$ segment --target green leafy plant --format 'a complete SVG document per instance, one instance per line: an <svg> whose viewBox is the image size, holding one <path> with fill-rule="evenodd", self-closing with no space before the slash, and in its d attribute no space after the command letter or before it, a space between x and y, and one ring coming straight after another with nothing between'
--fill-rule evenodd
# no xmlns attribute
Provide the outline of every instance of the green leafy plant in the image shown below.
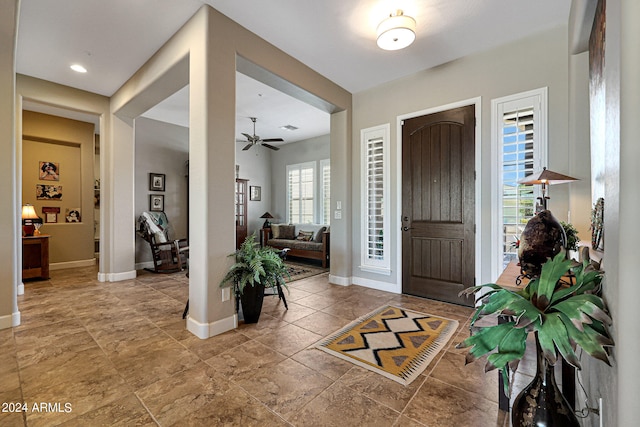
<svg viewBox="0 0 640 427"><path fill-rule="evenodd" d="M505 392L509 394L509 370L515 371L525 352L528 333L534 332L546 359L550 364L555 364L559 353L564 360L578 369L582 368L575 352L578 346L592 356L610 365L606 348L615 345L608 331L611 320L602 297L598 296L603 272L594 270L585 263L573 269L575 284L562 285L561 279L570 270L571 260L565 260L564 254L559 254L544 264L539 278L532 279L524 289L516 291L503 288L495 283L473 287L463 291L460 295L476 295L480 303L471 321L472 335L459 344L457 348L470 348L466 358L466 364L488 354L485 371L498 369L502 372ZM475 322L488 315L508 316L509 321L492 326L476 327ZM480 289L488 290L486 294L479 296Z"/></svg>
<svg viewBox="0 0 640 427"><path fill-rule="evenodd" d="M566 244L565 249L574 251L578 250L578 242L579 242L577 229L570 223L566 223L562 221L559 221L565 232L566 238Z"/></svg>
<svg viewBox="0 0 640 427"><path fill-rule="evenodd" d="M248 236L237 251L228 256L235 257L235 262L230 268L220 283L221 287L229 286L233 285L236 293L241 295L246 285L255 286L255 284L262 284L266 287L274 287L278 284L287 288L285 277L290 278L290 275L286 266L277 252L268 247L262 247L257 243L255 234Z"/></svg>

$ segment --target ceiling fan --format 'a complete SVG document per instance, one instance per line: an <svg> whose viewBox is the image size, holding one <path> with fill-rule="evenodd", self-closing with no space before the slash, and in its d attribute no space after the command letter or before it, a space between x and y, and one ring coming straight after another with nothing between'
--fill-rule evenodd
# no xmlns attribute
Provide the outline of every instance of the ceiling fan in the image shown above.
<svg viewBox="0 0 640 427"><path fill-rule="evenodd" d="M266 142L281 142L285 141L281 138L275 138L261 139L255 132L255 124L257 119L254 117L249 117L253 123L253 136L246 133L242 133L247 139L248 144L243 148L243 152L249 149L255 145L261 145L267 148L274 150L279 150L279 148L269 144ZM239 142L245 142L242 140L236 140Z"/></svg>

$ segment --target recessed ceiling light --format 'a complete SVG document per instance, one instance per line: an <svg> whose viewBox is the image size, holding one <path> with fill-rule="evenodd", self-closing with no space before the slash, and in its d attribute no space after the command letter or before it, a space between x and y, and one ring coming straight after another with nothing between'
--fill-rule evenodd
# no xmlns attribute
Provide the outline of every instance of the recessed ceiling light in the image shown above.
<svg viewBox="0 0 640 427"><path fill-rule="evenodd" d="M281 126L280 129L291 131L297 130L298 128L294 126L290 125L284 125L286 126Z"/></svg>
<svg viewBox="0 0 640 427"><path fill-rule="evenodd" d="M87 69L81 65L79 64L74 64L69 67L72 69L72 70L80 73L86 73L87 71Z"/></svg>

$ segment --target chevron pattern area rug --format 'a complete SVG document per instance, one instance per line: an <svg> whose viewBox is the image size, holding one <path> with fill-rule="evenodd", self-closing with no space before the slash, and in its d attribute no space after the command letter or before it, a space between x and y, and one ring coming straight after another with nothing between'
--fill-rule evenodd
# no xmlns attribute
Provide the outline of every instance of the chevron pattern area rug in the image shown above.
<svg viewBox="0 0 640 427"><path fill-rule="evenodd" d="M391 306L384 306L360 318L320 341L316 346L319 349L403 384L407 385L420 375L456 332L458 325L457 321Z"/></svg>

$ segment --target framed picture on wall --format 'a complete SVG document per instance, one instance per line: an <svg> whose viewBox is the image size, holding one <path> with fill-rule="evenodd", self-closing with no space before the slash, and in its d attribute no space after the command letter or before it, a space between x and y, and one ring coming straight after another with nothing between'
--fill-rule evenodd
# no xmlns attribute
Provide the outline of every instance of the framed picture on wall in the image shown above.
<svg viewBox="0 0 640 427"><path fill-rule="evenodd" d="M37 200L62 200L62 186L52 185L36 184L36 196Z"/></svg>
<svg viewBox="0 0 640 427"><path fill-rule="evenodd" d="M250 200L253 201L260 201L261 199L261 187L259 186L250 186Z"/></svg>
<svg viewBox="0 0 640 427"><path fill-rule="evenodd" d="M42 211L45 218L45 222L48 223L57 223L58 221L58 215L60 212L60 207L42 207Z"/></svg>
<svg viewBox="0 0 640 427"><path fill-rule="evenodd" d="M80 208L68 208L67 210L66 208L65 218L65 222L70 223L77 223L81 222L81 219Z"/></svg>
<svg viewBox="0 0 640 427"><path fill-rule="evenodd" d="M152 191L165 191L165 174L154 173L150 173L149 176L149 190Z"/></svg>
<svg viewBox="0 0 640 427"><path fill-rule="evenodd" d="M164 195L151 194L149 197L149 210L152 211L162 212L164 209Z"/></svg>
<svg viewBox="0 0 640 427"><path fill-rule="evenodd" d="M55 181L59 181L59 164L54 162L40 161L39 164L39 180Z"/></svg>

